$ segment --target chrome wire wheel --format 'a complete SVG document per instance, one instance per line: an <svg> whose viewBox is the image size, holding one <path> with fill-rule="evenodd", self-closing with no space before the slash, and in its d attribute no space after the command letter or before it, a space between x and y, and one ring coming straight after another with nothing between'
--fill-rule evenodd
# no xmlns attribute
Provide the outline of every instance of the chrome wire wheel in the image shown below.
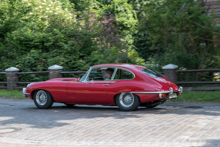
<svg viewBox="0 0 220 147"><path fill-rule="evenodd" d="M132 111L137 110L139 105L140 105L140 100L138 96L131 93L121 93L117 95L115 101L120 110L125 111Z"/></svg>
<svg viewBox="0 0 220 147"><path fill-rule="evenodd" d="M39 90L34 93L34 97L33 97L35 105L39 108L42 109L46 109L51 107L53 103L53 99L49 92L48 92L44 90Z"/></svg>
<svg viewBox="0 0 220 147"><path fill-rule="evenodd" d="M42 90L41 90L37 92L36 95L36 102L40 105L42 106L46 104L47 102L47 98L48 100L46 92Z"/></svg>
<svg viewBox="0 0 220 147"><path fill-rule="evenodd" d="M121 93L120 98L119 96L119 101L122 106L125 107L129 107L133 105L134 101L134 96L130 93Z"/></svg>

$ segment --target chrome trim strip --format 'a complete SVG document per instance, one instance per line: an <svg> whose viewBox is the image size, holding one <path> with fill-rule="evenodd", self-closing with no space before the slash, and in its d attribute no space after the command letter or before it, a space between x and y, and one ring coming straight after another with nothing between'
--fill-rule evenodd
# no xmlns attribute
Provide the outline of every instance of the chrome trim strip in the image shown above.
<svg viewBox="0 0 220 147"><path fill-rule="evenodd" d="M85 78L84 81L79 81L82 82L87 84L88 83L87 79L91 71L91 68L87 71L88 73Z"/></svg>
<svg viewBox="0 0 220 147"><path fill-rule="evenodd" d="M177 92L183 93L182 92L183 90L181 86L180 86L178 90L173 91L172 87L171 89L170 87L170 91L162 91L148 92L129 92L132 93L136 93L149 94L158 94L167 93L171 94Z"/></svg>
<svg viewBox="0 0 220 147"><path fill-rule="evenodd" d="M156 94L167 93L171 93L171 91L156 91L154 92L129 92L132 93L136 93L149 94Z"/></svg>
<svg viewBox="0 0 220 147"><path fill-rule="evenodd" d="M117 67L116 67L111 78L111 80L113 80L115 76L118 69Z"/></svg>
<svg viewBox="0 0 220 147"><path fill-rule="evenodd" d="M84 81L87 82L88 80L88 78L91 72L92 68L90 68L86 77Z"/></svg>
<svg viewBox="0 0 220 147"><path fill-rule="evenodd" d="M116 81L91 81L88 83L116 83Z"/></svg>

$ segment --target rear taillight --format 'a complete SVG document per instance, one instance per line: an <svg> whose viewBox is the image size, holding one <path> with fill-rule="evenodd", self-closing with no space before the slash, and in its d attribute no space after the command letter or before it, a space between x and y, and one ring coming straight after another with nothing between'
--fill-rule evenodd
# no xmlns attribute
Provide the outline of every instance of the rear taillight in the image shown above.
<svg viewBox="0 0 220 147"><path fill-rule="evenodd" d="M160 93L159 96L159 98L167 98L167 93Z"/></svg>

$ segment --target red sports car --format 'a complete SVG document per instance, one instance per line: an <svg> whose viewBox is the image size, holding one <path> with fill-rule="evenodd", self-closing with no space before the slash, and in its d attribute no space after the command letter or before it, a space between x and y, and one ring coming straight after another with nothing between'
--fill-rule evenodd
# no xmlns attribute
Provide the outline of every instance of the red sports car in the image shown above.
<svg viewBox="0 0 220 147"><path fill-rule="evenodd" d="M183 90L182 87L178 87L172 82L161 74L151 69L147 68L143 66L128 64L102 64L100 65L92 66L81 79L75 78L61 78L51 79L47 81L28 84L26 88L23 89L23 94L28 97L34 100L36 106L43 109L50 108L54 102L63 103L69 106L76 104L97 105L117 105L120 110L129 111L135 110L141 105L152 108L164 102L169 99L174 99L181 94Z"/></svg>

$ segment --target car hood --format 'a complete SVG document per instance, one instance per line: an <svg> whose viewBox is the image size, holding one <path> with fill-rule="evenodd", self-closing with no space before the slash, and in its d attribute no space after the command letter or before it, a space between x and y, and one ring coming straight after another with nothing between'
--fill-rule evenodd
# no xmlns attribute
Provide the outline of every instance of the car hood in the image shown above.
<svg viewBox="0 0 220 147"><path fill-rule="evenodd" d="M76 82L80 79L78 78L57 78L53 79L47 80L48 82L55 81L71 81Z"/></svg>

